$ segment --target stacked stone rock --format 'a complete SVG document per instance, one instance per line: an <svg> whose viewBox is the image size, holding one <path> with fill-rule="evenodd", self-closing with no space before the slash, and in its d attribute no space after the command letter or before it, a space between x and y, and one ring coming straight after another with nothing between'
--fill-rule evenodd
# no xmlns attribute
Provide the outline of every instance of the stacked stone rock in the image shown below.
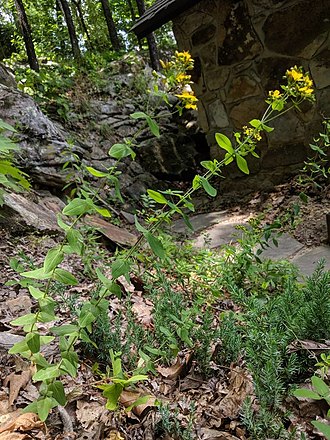
<svg viewBox="0 0 330 440"><path fill-rule="evenodd" d="M279 183L286 176L301 166L306 156L308 144L321 129L322 116L330 117L330 2L326 0L248 0L241 1L225 0L204 0L177 17L174 21L174 31L180 50L189 50L195 59L194 88L199 101L199 121L202 128L206 133L212 156L218 157L220 153L214 139L214 132L220 132L229 135L253 118L260 116L265 108L264 100L268 91L279 87L286 69L295 65L302 66L309 71L315 84L317 101L316 107L309 103L303 106L302 112L290 112L272 123L276 131L266 135L260 145L260 160L252 158L250 162L251 173L258 176L241 182L242 189L248 186L255 186L258 180L265 187ZM229 169L231 177L239 177L239 172L233 167Z"/></svg>

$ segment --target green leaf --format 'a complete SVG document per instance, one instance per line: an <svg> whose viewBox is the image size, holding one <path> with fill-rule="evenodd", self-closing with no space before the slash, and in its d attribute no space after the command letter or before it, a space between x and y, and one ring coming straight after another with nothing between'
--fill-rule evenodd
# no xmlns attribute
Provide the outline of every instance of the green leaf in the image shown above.
<svg viewBox="0 0 330 440"><path fill-rule="evenodd" d="M95 205L95 209L97 213L104 217L109 218L111 217L111 215L108 209L104 208L101 208Z"/></svg>
<svg viewBox="0 0 330 440"><path fill-rule="evenodd" d="M34 382L43 381L56 378L57 377L60 375L60 371L59 370L58 365L54 365L56 366L52 366L45 369L42 369L38 371L34 374L32 378Z"/></svg>
<svg viewBox="0 0 330 440"><path fill-rule="evenodd" d="M88 166L86 166L86 169L89 173L95 177L107 177L108 173L107 172L103 172L99 171L92 167Z"/></svg>
<svg viewBox="0 0 330 440"><path fill-rule="evenodd" d="M200 181L203 187L203 188L206 192L206 193L212 197L215 197L217 193L217 190L211 185L207 179L201 176L200 177Z"/></svg>
<svg viewBox="0 0 330 440"><path fill-rule="evenodd" d="M140 224L136 215L136 214L134 215L135 225L137 230L145 235L148 232L146 228L145 228Z"/></svg>
<svg viewBox="0 0 330 440"><path fill-rule="evenodd" d="M47 273L51 272L62 262L64 257L64 253L58 248L53 248L48 251L44 261L44 272Z"/></svg>
<svg viewBox="0 0 330 440"><path fill-rule="evenodd" d="M261 129L262 125L263 125L261 121L258 119L254 119L249 122L249 124L253 127L257 129Z"/></svg>
<svg viewBox="0 0 330 440"><path fill-rule="evenodd" d="M96 273L98 278L104 286L108 288L108 289L111 288L111 287L113 283L111 280L106 277L105 276L101 271L100 268L96 268Z"/></svg>
<svg viewBox="0 0 330 440"><path fill-rule="evenodd" d="M140 397L129 406L126 409L125 407L125 412L129 412L135 407L139 405L143 405L147 403L148 401L152 396L150 395L145 395L147 396L142 396Z"/></svg>
<svg viewBox="0 0 330 440"><path fill-rule="evenodd" d="M322 400L322 397L320 396L315 392L306 388L302 388L300 389L294 390L292 394L296 397L300 397L305 398L317 400Z"/></svg>
<svg viewBox="0 0 330 440"><path fill-rule="evenodd" d="M79 325L79 326L83 328L87 327L93 322L97 319L96 318L92 312L88 311L84 312L86 313L81 313L78 319Z"/></svg>
<svg viewBox="0 0 330 440"><path fill-rule="evenodd" d="M43 312L44 312L50 315L54 315L54 310L57 305L57 302L51 298L49 297L44 297L46 298L41 298L39 299L39 303L40 311Z"/></svg>
<svg viewBox="0 0 330 440"><path fill-rule="evenodd" d="M70 230L70 226L65 223L60 216L60 214L58 214L57 217L57 222L60 228L64 230L64 231L68 231Z"/></svg>
<svg viewBox="0 0 330 440"><path fill-rule="evenodd" d="M39 419L43 422L46 420L49 414L51 409L55 406L56 406L56 403L54 403L54 400L48 397L44 397L46 398L37 401L37 413L39 417Z"/></svg>
<svg viewBox="0 0 330 440"><path fill-rule="evenodd" d="M37 321L37 315L35 314L27 314L25 315L20 317L12 321L11 320L11 325L18 326L32 325L36 323Z"/></svg>
<svg viewBox="0 0 330 440"><path fill-rule="evenodd" d="M116 283L112 283L111 288L110 286L109 291L119 298L121 298L122 294L122 292L120 286Z"/></svg>
<svg viewBox="0 0 330 440"><path fill-rule="evenodd" d="M156 191L148 189L147 192L150 198L157 202L158 203L163 204L167 204L167 199L160 193Z"/></svg>
<svg viewBox="0 0 330 440"><path fill-rule="evenodd" d="M78 216L86 213L90 211L92 207L90 201L85 199L77 198L75 198L67 205L63 208L62 213L67 216Z"/></svg>
<svg viewBox="0 0 330 440"><path fill-rule="evenodd" d="M68 359L62 358L61 365L61 371L65 371L67 373L72 377L76 377L77 373L77 367L71 363Z"/></svg>
<svg viewBox="0 0 330 440"><path fill-rule="evenodd" d="M320 378L316 376L313 376L311 379L313 387L320 396L325 397L329 397L330 393L330 389L326 383Z"/></svg>
<svg viewBox="0 0 330 440"><path fill-rule="evenodd" d="M164 259L165 257L165 251L162 244L159 239L155 237L149 232L147 232L145 236L151 248L155 255L159 257L160 259Z"/></svg>
<svg viewBox="0 0 330 440"><path fill-rule="evenodd" d="M28 333L26 336L26 342L29 349L32 353L38 353L40 350L40 335L37 333Z"/></svg>
<svg viewBox="0 0 330 440"><path fill-rule="evenodd" d="M115 410L117 407L119 398L123 390L123 386L122 385L117 383L118 384L114 384L108 385L104 388L103 392L103 396L107 398L106 408L111 411Z"/></svg>
<svg viewBox="0 0 330 440"><path fill-rule="evenodd" d="M110 149L108 153L110 157L117 158L115 159L119 160L130 155L134 161L136 154L134 151L129 145L125 144L121 144L117 143L119 144L114 144Z"/></svg>
<svg viewBox="0 0 330 440"><path fill-rule="evenodd" d="M29 286L28 288L31 295L31 296L37 300L38 300L44 297L45 295L46 294L39 289L33 286Z"/></svg>
<svg viewBox="0 0 330 440"><path fill-rule="evenodd" d="M188 228L192 231L194 231L194 228L191 223L188 217L185 213L182 213L182 216L185 223Z"/></svg>
<svg viewBox="0 0 330 440"><path fill-rule="evenodd" d="M65 406L66 402L66 398L63 384L59 381L55 381L48 386L48 391L52 392L52 396L61 406Z"/></svg>
<svg viewBox="0 0 330 440"><path fill-rule="evenodd" d="M43 311L41 311L38 315L38 322L46 323L47 322L51 322L57 319L54 313L50 313Z"/></svg>
<svg viewBox="0 0 330 440"><path fill-rule="evenodd" d="M70 362L75 369L79 368L78 367L78 363L79 361L78 354L74 351L67 351L61 353L62 357L62 359L65 359Z"/></svg>
<svg viewBox="0 0 330 440"><path fill-rule="evenodd" d="M271 132L275 129L272 127L267 126L269 125L264 124L263 123L261 127L264 131L269 132Z"/></svg>
<svg viewBox="0 0 330 440"><path fill-rule="evenodd" d="M142 112L137 112L133 113L129 116L133 119L147 119L149 117L146 113Z"/></svg>
<svg viewBox="0 0 330 440"><path fill-rule="evenodd" d="M62 336L69 335L71 334L79 331L79 327L76 325L71 324L68 324L57 327L53 327L49 330L53 333L58 336Z"/></svg>
<svg viewBox="0 0 330 440"><path fill-rule="evenodd" d="M111 268L112 272L112 276L114 280L118 278L123 275L126 277L129 276L130 269L130 265L128 261L120 259L116 259L112 264Z"/></svg>
<svg viewBox="0 0 330 440"><path fill-rule="evenodd" d="M222 134L218 133L216 133L215 136L216 141L220 147L226 151L230 154L234 153L234 148L233 150L232 144L229 138L226 136Z"/></svg>
<svg viewBox="0 0 330 440"><path fill-rule="evenodd" d="M31 359L31 361L35 363L38 366L44 369L49 367L50 365L45 359L41 353L35 353Z"/></svg>
<svg viewBox="0 0 330 440"><path fill-rule="evenodd" d="M323 434L324 434L327 440L330 440L330 425L319 421L312 421L311 423Z"/></svg>
<svg viewBox="0 0 330 440"><path fill-rule="evenodd" d="M148 116L147 118L146 116L146 120L151 131L154 136L158 138L160 137L160 132L159 127L155 120Z"/></svg>
<svg viewBox="0 0 330 440"><path fill-rule="evenodd" d="M136 383L140 381L144 381L149 379L148 376L144 375L134 375L125 381L127 385ZM114 384L116 380L115 378L114 378L113 379Z"/></svg>
<svg viewBox="0 0 330 440"><path fill-rule="evenodd" d="M212 172L214 172L217 168L216 164L212 161L204 161L200 162L201 165L202 166L206 169Z"/></svg>
<svg viewBox="0 0 330 440"><path fill-rule="evenodd" d="M192 187L195 191L196 190L201 187L201 182L200 180L201 176L197 175L196 174L192 182Z"/></svg>
<svg viewBox="0 0 330 440"><path fill-rule="evenodd" d="M249 171L248 165L246 159L241 156L238 154L237 153L235 157L238 168L244 173L247 174L251 173Z"/></svg>
<svg viewBox="0 0 330 440"><path fill-rule="evenodd" d="M21 354L21 353L29 351L29 349L26 341L25 339L21 341L16 343L9 349L8 353L11 354Z"/></svg>
<svg viewBox="0 0 330 440"><path fill-rule="evenodd" d="M22 409L22 413L27 413L31 412L37 414L38 412L38 401L35 401L33 402Z"/></svg>
<svg viewBox="0 0 330 440"><path fill-rule="evenodd" d="M234 157L228 153L226 153L224 159L224 165L228 165L232 162L234 161Z"/></svg>
<svg viewBox="0 0 330 440"><path fill-rule="evenodd" d="M17 132L15 128L13 126L6 123L0 118L0 129L4 130L8 130L12 132Z"/></svg>
<svg viewBox="0 0 330 440"><path fill-rule="evenodd" d="M57 268L54 272L54 279L66 285L76 285L78 284L78 280L69 272L63 269Z"/></svg>
<svg viewBox="0 0 330 440"><path fill-rule="evenodd" d="M47 344L51 342L55 339L53 336L41 336L40 339L40 345L42 346Z"/></svg>
<svg viewBox="0 0 330 440"><path fill-rule="evenodd" d="M52 274L50 273L45 273L44 269L43 267L31 271L20 273L21 276L28 278L40 280L43 280L51 278Z"/></svg>
<svg viewBox="0 0 330 440"><path fill-rule="evenodd" d="M282 100L276 100L271 103L272 110L278 111L282 111L284 107L284 101Z"/></svg>
<svg viewBox="0 0 330 440"><path fill-rule="evenodd" d="M83 238L81 234L78 230L74 229L69 229L67 232L66 237L72 251L81 256L83 252Z"/></svg>

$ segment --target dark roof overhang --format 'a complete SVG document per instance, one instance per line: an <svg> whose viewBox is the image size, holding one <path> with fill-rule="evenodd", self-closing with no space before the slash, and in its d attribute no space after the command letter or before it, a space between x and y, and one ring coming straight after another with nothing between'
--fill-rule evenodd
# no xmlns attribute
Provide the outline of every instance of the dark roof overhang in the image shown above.
<svg viewBox="0 0 330 440"><path fill-rule="evenodd" d="M136 34L138 38L144 37L160 27L164 24L170 21L178 15L196 4L202 0L157 0L156 3L146 10L145 14L135 23L131 30Z"/></svg>

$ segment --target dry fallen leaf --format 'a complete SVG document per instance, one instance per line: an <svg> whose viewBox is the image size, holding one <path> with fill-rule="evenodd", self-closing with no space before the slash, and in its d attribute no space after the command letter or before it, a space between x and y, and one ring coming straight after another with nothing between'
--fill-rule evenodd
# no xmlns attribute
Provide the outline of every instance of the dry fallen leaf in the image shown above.
<svg viewBox="0 0 330 440"><path fill-rule="evenodd" d="M230 384L228 388L229 392L221 401L218 408L220 412L222 417L228 417L233 418L237 416L246 397L253 395L253 383L251 378L247 371L241 368L237 367L232 369L229 375Z"/></svg>
<svg viewBox="0 0 330 440"><path fill-rule="evenodd" d="M15 414L14 419L11 419L4 424L0 428L0 433L11 432L15 432L16 430L23 431L29 431L33 429L40 428L44 427L44 423L40 421L37 415L33 413L27 413L19 415L16 411Z"/></svg>
<svg viewBox="0 0 330 440"><path fill-rule="evenodd" d="M145 394L144 392L123 390L120 396L120 403L127 408L134 404L139 398L144 396ZM156 398L152 396L148 396L147 395L148 399L145 403L137 405L132 408L132 412L137 416L140 417L145 414L145 412L155 406Z"/></svg>
<svg viewBox="0 0 330 440"><path fill-rule="evenodd" d="M191 351L184 356L185 357L177 356L175 364L170 367L163 367L159 366L157 367L157 371L164 377L168 379L175 379L181 375L183 375L189 370L193 354Z"/></svg>
<svg viewBox="0 0 330 440"><path fill-rule="evenodd" d="M77 400L77 406L76 415L77 419L81 424L87 431L92 428L93 423L99 420L102 414L107 411L103 405L97 402Z"/></svg>
<svg viewBox="0 0 330 440"><path fill-rule="evenodd" d="M330 341L325 341L325 343L322 343L310 340L295 340L289 345L287 349L288 353L290 353L304 349L307 350L319 352L318 351L324 352L322 351L330 350Z"/></svg>
<svg viewBox="0 0 330 440"><path fill-rule="evenodd" d="M201 434L201 439L204 440L240 440L235 436L234 436L227 432L210 429L206 428L202 428L200 432Z"/></svg>
<svg viewBox="0 0 330 440"><path fill-rule="evenodd" d="M104 440L125 440L125 438L117 431L110 431L109 436Z"/></svg>
<svg viewBox="0 0 330 440"><path fill-rule="evenodd" d="M148 328L152 328L153 326L153 320L152 316L153 304L149 301L148 300L144 301L144 299L136 295L137 296L135 296L131 298L133 305L132 304L132 309L133 313L137 316L137 320L144 326Z"/></svg>
<svg viewBox="0 0 330 440"><path fill-rule="evenodd" d="M25 387L31 379L32 375L31 369L30 368L27 370L23 371L19 374L12 373L5 378L4 382L4 386L8 386L8 382L10 384L9 389L9 405L13 405L18 396L20 389Z"/></svg>
<svg viewBox="0 0 330 440"><path fill-rule="evenodd" d="M13 432L11 433L7 432L7 433L0 434L0 440L22 440L26 439L31 438L30 436L26 434L22 434Z"/></svg>

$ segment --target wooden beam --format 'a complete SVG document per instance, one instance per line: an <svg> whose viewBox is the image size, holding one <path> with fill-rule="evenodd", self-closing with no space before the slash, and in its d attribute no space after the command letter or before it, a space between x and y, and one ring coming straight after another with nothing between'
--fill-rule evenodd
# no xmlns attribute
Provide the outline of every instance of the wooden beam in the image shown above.
<svg viewBox="0 0 330 440"><path fill-rule="evenodd" d="M164 24L170 21L178 15L196 4L202 0L158 0L154 5L150 7L140 19L134 25L131 30L136 34L138 38L142 38L160 27Z"/></svg>

